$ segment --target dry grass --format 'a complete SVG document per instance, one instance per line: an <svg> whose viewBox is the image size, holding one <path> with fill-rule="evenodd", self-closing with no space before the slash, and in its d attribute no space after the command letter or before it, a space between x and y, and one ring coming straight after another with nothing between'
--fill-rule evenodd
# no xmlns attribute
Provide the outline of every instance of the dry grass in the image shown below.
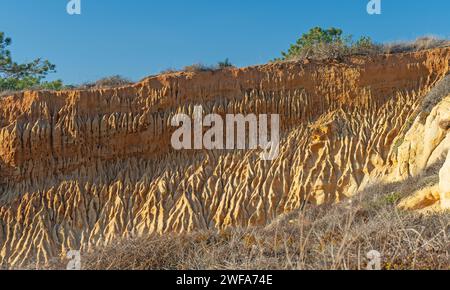
<svg viewBox="0 0 450 290"><path fill-rule="evenodd" d="M217 69L216 67L212 66L205 65L200 63L196 64L193 64L188 66L184 66L183 71L188 72L209 72L216 71Z"/></svg>
<svg viewBox="0 0 450 290"><path fill-rule="evenodd" d="M438 167L437 164L424 174L422 184L411 180L398 184L378 185L368 189L360 198L355 198L341 204L318 207L306 206L303 210L282 216L268 226L244 229L238 228L221 231L209 231L178 235L152 236L119 241L113 245L95 250L82 256L83 269L251 269L365 269L368 261L367 254L374 249L382 254L382 269L450 269L450 214L423 215L398 211L396 206L402 197L396 190L410 191L427 185Z"/></svg>
<svg viewBox="0 0 450 290"><path fill-rule="evenodd" d="M388 270L414 270L443 269L450 270L450 213L443 213L426 215L398 210L397 206L402 198L419 189L436 184L439 180L437 173L443 162L438 162L425 170L421 176L401 182L373 185L353 198L336 205L314 206L306 205L303 209L281 216L266 227L236 228L220 231L205 231L178 235L174 234L158 235L122 240L108 246L94 249L90 252L82 254L82 269L131 270L153 269L178 270L198 270L237 269L241 270L292 269L309 270L366 269L368 261L367 254L374 249L382 254L382 268ZM64 269L66 261L55 263L44 268L57 269Z"/></svg>
<svg viewBox="0 0 450 290"><path fill-rule="evenodd" d="M5 91L0 91L0 97L4 97L13 95L19 93L23 92L24 91L19 91L7 90L3 90Z"/></svg>
<svg viewBox="0 0 450 290"><path fill-rule="evenodd" d="M119 75L115 75L113 76L105 77L100 79L93 83L86 83L74 88L77 89L82 89L101 88L112 88L124 86L132 84L133 82L126 78Z"/></svg>
<svg viewBox="0 0 450 290"><path fill-rule="evenodd" d="M228 58L223 61L218 62L217 65L205 65L201 63L194 64L187 66L184 67L182 71L187 72L213 72L235 67L229 60ZM173 70L169 70L170 73Z"/></svg>
<svg viewBox="0 0 450 290"><path fill-rule="evenodd" d="M168 68L166 69L161 71L160 74L162 75L167 74L171 74L178 73L179 71L179 70L172 68Z"/></svg>
<svg viewBox="0 0 450 290"><path fill-rule="evenodd" d="M383 44L383 53L399 53L412 52L424 50L450 46L450 41L446 39L442 39L434 36L424 36L416 39L417 40L406 42L396 42L385 44Z"/></svg>

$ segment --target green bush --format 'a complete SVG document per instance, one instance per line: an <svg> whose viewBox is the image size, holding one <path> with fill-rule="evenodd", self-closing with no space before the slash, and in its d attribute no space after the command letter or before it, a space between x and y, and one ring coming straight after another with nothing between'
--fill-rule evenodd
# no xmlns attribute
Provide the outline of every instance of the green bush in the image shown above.
<svg viewBox="0 0 450 290"><path fill-rule="evenodd" d="M362 37L354 42L351 35L345 35L341 29L334 28L324 29L320 27L314 27L309 32L305 33L298 39L296 43L291 46L287 52L282 52L282 57L274 60L277 61L311 59L317 60L328 59L342 59L343 57L355 55L366 55L385 54L413 52L428 49L450 46L450 41L432 36L420 37L414 41L406 42L398 42L383 44L375 44L370 37Z"/></svg>
<svg viewBox="0 0 450 290"><path fill-rule="evenodd" d="M356 55L362 55L377 54L382 53L382 46L380 45L374 44L374 43L370 37L361 37L361 38L357 40L354 44L351 45L351 54Z"/></svg>
<svg viewBox="0 0 450 290"><path fill-rule="evenodd" d="M314 27L307 33L303 34L297 42L291 46L287 52L282 52L282 56L279 60L312 59L338 59L351 54L366 54L371 53L377 50L378 46L374 44L369 37L363 37L353 43L352 36L344 35L342 30L334 27L328 29L324 29L320 27Z"/></svg>
<svg viewBox="0 0 450 290"><path fill-rule="evenodd" d="M61 80L51 81L53 82L43 82L36 78L27 77L22 79L10 78L0 78L0 92L4 93L9 92L20 91L28 89L43 90L60 90L64 88L64 86Z"/></svg>
<svg viewBox="0 0 450 290"><path fill-rule="evenodd" d="M234 67L234 65L230 62L228 58L225 59L225 60L218 63L218 67L219 69L230 68Z"/></svg>
<svg viewBox="0 0 450 290"><path fill-rule="evenodd" d="M11 38L5 36L4 32L0 32L0 92L11 91L16 91L28 89L61 89L63 85L61 80L50 82L44 82L43 79L50 73L55 72L55 66L46 60L42 60L39 58L29 63L20 64L12 60L11 52L8 49L12 42Z"/></svg>

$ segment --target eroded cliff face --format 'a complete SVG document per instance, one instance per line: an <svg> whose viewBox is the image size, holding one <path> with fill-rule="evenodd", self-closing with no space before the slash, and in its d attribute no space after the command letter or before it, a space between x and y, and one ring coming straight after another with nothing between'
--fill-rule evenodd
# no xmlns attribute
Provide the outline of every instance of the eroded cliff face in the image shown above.
<svg viewBox="0 0 450 290"><path fill-rule="evenodd" d="M401 208L407 209L428 211L429 210L443 210L450 209L450 156L449 152L450 146L450 134L448 134L450 129L450 75L448 75L432 89L432 91L428 94L411 119L411 126L403 138L400 134L401 145L398 148L398 154L396 154L396 161L391 174L386 174L385 179L398 180L403 180L410 177L417 178L423 177L426 172L434 168L431 173L437 178L430 180L429 185L414 193L400 204ZM435 171L439 168L439 172Z"/></svg>
<svg viewBox="0 0 450 290"><path fill-rule="evenodd" d="M353 59L345 63L288 63L201 73L181 73L152 77L132 86L113 89L55 92L28 92L0 99L0 266L19 267L31 262L43 263L72 249L87 250L91 247L109 243L120 237L192 231L199 229L266 224L281 214L297 209L305 203L319 204L339 201L355 194L375 176L390 171L399 163L394 144L400 133L409 128L408 120L412 118L426 95L450 70L450 47L416 53ZM174 151L169 141L175 128L170 126L171 118L178 113L192 114L195 105L202 105L205 113L280 114L282 133L280 152L277 160L262 161L258 151Z"/></svg>

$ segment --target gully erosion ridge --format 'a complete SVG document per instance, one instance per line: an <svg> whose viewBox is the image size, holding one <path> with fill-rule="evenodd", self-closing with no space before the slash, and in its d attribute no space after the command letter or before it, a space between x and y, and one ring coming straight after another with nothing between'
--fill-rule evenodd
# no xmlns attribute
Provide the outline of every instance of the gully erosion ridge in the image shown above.
<svg viewBox="0 0 450 290"><path fill-rule="evenodd" d="M6 267L21 267L31 262L44 263L73 249L89 250L94 247L109 244L118 239L152 234L179 233L205 229L223 229L236 226L265 225L281 215L299 208L306 203L316 205L338 202L355 195L363 188L372 184L403 179L420 174L430 164L441 162L440 183L414 195L402 205L407 209L433 207L437 210L447 208L450 189L446 184L450 177L450 160L444 163L450 144L447 132L450 119L450 94L447 75L450 69L450 47L413 53L354 58L344 62L288 62L238 69L193 73L182 72L151 77L133 85L120 88L54 92L26 92L0 98L0 265ZM174 115L182 113L192 115L194 106L202 105L205 114L280 114L280 148L278 157L272 161L260 160L260 150L175 151L171 145L171 135L175 130L170 121Z"/></svg>

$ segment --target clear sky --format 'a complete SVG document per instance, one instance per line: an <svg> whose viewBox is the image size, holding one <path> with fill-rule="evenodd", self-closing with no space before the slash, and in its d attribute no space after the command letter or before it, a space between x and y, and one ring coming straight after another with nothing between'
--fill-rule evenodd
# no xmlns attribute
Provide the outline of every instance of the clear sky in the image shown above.
<svg viewBox="0 0 450 290"><path fill-rule="evenodd" d="M382 0L382 15L369 15L366 11L367 0L81 0L82 15L69 15L66 11L67 0L0 0L0 29L13 39L12 53L16 61L27 61L40 56L57 65L57 73L52 75L50 79L61 78L66 84L76 84L115 74L121 74L135 81L168 68L179 68L194 63L214 64L228 57L234 65L243 66L264 63L276 57L304 32L315 26L342 28L347 33L356 36L367 35L380 42L413 39L419 35L431 34L448 37L450 33L450 0Z"/></svg>

